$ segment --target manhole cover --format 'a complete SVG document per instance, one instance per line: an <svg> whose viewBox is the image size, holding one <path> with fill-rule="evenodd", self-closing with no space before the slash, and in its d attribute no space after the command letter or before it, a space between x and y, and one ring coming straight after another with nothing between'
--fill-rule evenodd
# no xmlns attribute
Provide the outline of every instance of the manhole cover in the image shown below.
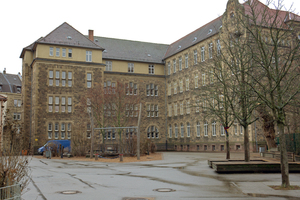
<svg viewBox="0 0 300 200"><path fill-rule="evenodd" d="M170 188L157 188L159 189L154 189L154 191L163 192L172 192L177 191Z"/></svg>
<svg viewBox="0 0 300 200"><path fill-rule="evenodd" d="M66 195L73 194L82 193L79 191L72 190L68 190L66 191L58 192L62 194L68 194Z"/></svg>

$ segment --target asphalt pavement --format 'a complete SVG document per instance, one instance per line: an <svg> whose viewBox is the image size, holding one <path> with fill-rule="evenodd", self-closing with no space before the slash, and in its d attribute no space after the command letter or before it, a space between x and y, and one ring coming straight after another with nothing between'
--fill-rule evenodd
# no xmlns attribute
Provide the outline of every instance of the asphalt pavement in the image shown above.
<svg viewBox="0 0 300 200"><path fill-rule="evenodd" d="M28 186L23 192L22 199L27 200L63 200L67 199L78 200L165 200L174 200L178 199L189 200L197 199L204 200L215 200L262 199L300 199L300 190L291 190L285 191L272 189L270 186L281 185L281 174L269 173L224 174L218 174L208 166L207 159L225 159L225 153L205 153L183 152L165 152L163 155L163 160L142 162L126 163L112 163L81 161L72 161L67 158L59 159L41 159L41 157L33 157L30 163L32 180ZM300 186L300 173L290 173L290 179L291 185L296 185ZM231 159L238 159L243 157L243 153L231 153Z"/></svg>

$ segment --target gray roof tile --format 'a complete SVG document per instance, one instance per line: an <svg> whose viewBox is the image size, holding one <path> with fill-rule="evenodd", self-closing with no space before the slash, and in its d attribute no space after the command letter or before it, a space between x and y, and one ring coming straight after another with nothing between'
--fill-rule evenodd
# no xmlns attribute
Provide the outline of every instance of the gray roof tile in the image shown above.
<svg viewBox="0 0 300 200"><path fill-rule="evenodd" d="M106 49L103 53L103 59L112 59L143 62L156 63L163 63L163 57L169 45L163 44L151 43L135 41L126 40L110 38L100 37L94 36L95 43L98 44L104 48Z"/></svg>

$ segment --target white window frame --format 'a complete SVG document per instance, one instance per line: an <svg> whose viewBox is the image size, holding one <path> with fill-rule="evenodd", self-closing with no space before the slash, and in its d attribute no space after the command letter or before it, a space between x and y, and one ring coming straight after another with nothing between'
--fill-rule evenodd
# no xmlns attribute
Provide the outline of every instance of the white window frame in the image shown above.
<svg viewBox="0 0 300 200"><path fill-rule="evenodd" d="M186 91L189 91L189 78L186 78Z"/></svg>
<svg viewBox="0 0 300 200"><path fill-rule="evenodd" d="M188 54L185 54L185 68L188 68Z"/></svg>
<svg viewBox="0 0 300 200"><path fill-rule="evenodd" d="M112 71L112 61L106 61L105 71Z"/></svg>
<svg viewBox="0 0 300 200"><path fill-rule="evenodd" d="M213 57L213 43L210 43L209 46L209 59L212 59Z"/></svg>
<svg viewBox="0 0 300 200"><path fill-rule="evenodd" d="M178 136L178 127L176 123L174 127L175 131L175 138L179 137Z"/></svg>
<svg viewBox="0 0 300 200"><path fill-rule="evenodd" d="M172 138L172 125L169 125L169 138Z"/></svg>
<svg viewBox="0 0 300 200"><path fill-rule="evenodd" d="M183 70L182 69L182 57L180 55L179 60L179 71Z"/></svg>
<svg viewBox="0 0 300 200"><path fill-rule="evenodd" d="M187 122L187 137L190 137L191 127L189 122Z"/></svg>
<svg viewBox="0 0 300 200"><path fill-rule="evenodd" d="M62 57L66 57L66 48L62 48Z"/></svg>
<svg viewBox="0 0 300 200"><path fill-rule="evenodd" d="M177 82L174 82L174 94L177 94Z"/></svg>
<svg viewBox="0 0 300 200"><path fill-rule="evenodd" d="M194 78L195 86L196 90L198 87L198 74L196 74Z"/></svg>
<svg viewBox="0 0 300 200"><path fill-rule="evenodd" d="M201 126L200 128L201 125L199 121L198 120L196 127L196 128L197 137L201 137L200 136Z"/></svg>
<svg viewBox="0 0 300 200"><path fill-rule="evenodd" d="M204 126L204 136L207 137L208 137L208 123L209 122L205 121Z"/></svg>
<svg viewBox="0 0 300 200"><path fill-rule="evenodd" d="M56 57L60 57L60 48L56 47Z"/></svg>
<svg viewBox="0 0 300 200"><path fill-rule="evenodd" d="M168 75L172 74L171 73L171 65L169 61L168 64L168 69L167 69L168 71Z"/></svg>
<svg viewBox="0 0 300 200"><path fill-rule="evenodd" d="M225 135L225 130L223 125L221 123L220 128L220 135L223 136Z"/></svg>
<svg viewBox="0 0 300 200"><path fill-rule="evenodd" d="M176 73L176 59L174 59L173 62L173 73Z"/></svg>
<svg viewBox="0 0 300 200"><path fill-rule="evenodd" d="M86 62L92 62L92 51L88 51L87 49L86 54Z"/></svg>
<svg viewBox="0 0 300 200"><path fill-rule="evenodd" d="M148 66L149 70L148 68L149 74L154 74L155 73L154 70L154 65L151 64Z"/></svg>
<svg viewBox="0 0 300 200"><path fill-rule="evenodd" d="M194 52L194 64L197 64L197 49L195 49Z"/></svg>
<svg viewBox="0 0 300 200"><path fill-rule="evenodd" d="M201 62L204 62L205 60L205 47L203 47L205 46L201 47Z"/></svg>
<svg viewBox="0 0 300 200"><path fill-rule="evenodd" d="M51 47L49 49L49 56L53 56L53 53L54 49L55 48Z"/></svg>
<svg viewBox="0 0 300 200"><path fill-rule="evenodd" d="M216 121L213 121L212 124L212 136L216 136Z"/></svg>
<svg viewBox="0 0 300 200"><path fill-rule="evenodd" d="M134 73L134 63L128 63L128 73Z"/></svg>
<svg viewBox="0 0 300 200"><path fill-rule="evenodd" d="M184 125L185 124L181 123L180 128L181 138L185 137L184 136Z"/></svg>

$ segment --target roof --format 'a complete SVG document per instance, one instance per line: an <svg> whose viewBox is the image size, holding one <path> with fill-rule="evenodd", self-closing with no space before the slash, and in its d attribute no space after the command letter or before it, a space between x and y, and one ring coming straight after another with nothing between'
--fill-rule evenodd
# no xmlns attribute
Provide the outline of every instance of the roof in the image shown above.
<svg viewBox="0 0 300 200"><path fill-rule="evenodd" d="M104 50L102 47L90 40L70 25L65 22L59 26L51 32L46 36L40 38L32 44L24 48L20 56L21 59L24 55L25 50L33 50L35 49L37 44L42 44L59 45L75 47L79 47L86 48Z"/></svg>
<svg viewBox="0 0 300 200"><path fill-rule="evenodd" d="M189 34L178 40L170 45L165 55L164 54L164 59L165 59L188 48L199 43L200 42L218 33L220 28L222 25L222 15L214 20L205 25L201 27Z"/></svg>
<svg viewBox="0 0 300 200"><path fill-rule="evenodd" d="M103 59L112 59L143 62L156 63L163 63L163 57L169 46L169 45L164 44L150 43L146 42L134 41L119 39L109 38L94 36L95 43L100 45L105 48L102 55Z"/></svg>
<svg viewBox="0 0 300 200"><path fill-rule="evenodd" d="M17 88L21 88L22 87L22 83L21 78L19 75L12 74L0 73L0 80L1 92L15 93L19 93L18 92Z"/></svg>

